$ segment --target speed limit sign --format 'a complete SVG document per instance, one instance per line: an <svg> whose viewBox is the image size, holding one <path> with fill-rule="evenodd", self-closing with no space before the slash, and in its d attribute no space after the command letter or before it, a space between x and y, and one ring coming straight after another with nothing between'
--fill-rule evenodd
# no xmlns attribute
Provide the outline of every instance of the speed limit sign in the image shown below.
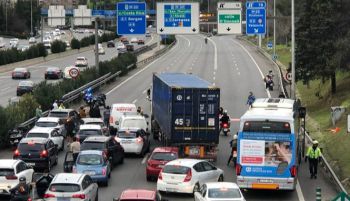
<svg viewBox="0 0 350 201"><path fill-rule="evenodd" d="M291 72L289 72L285 74L285 79L288 81L292 81L292 76Z"/></svg>
<svg viewBox="0 0 350 201"><path fill-rule="evenodd" d="M79 71L80 73L79 69L75 68L71 68L69 71L69 75L74 79L79 76Z"/></svg>

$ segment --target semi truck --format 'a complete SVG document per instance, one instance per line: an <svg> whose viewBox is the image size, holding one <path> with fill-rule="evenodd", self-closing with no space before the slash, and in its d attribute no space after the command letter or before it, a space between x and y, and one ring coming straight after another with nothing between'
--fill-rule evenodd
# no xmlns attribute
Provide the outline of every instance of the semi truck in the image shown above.
<svg viewBox="0 0 350 201"><path fill-rule="evenodd" d="M216 161L217 153L217 146L219 142L219 115L218 113L220 105L220 89L207 81L191 74L177 73L153 73L153 84L151 101L152 101L151 129L154 138L160 140L164 146L175 146L179 148L180 157L204 159L211 161Z"/></svg>

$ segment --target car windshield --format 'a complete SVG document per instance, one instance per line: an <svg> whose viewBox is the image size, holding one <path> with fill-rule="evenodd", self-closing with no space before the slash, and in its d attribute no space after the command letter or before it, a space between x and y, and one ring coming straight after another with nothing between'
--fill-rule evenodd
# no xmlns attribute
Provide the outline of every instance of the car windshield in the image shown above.
<svg viewBox="0 0 350 201"><path fill-rule="evenodd" d="M104 123L102 122L87 122L84 124L91 125L101 125L99 126L104 127Z"/></svg>
<svg viewBox="0 0 350 201"><path fill-rule="evenodd" d="M0 169L0 177L3 176L14 175L14 170L12 169L8 169L4 168L6 169Z"/></svg>
<svg viewBox="0 0 350 201"><path fill-rule="evenodd" d="M53 117L64 118L68 117L68 112L62 112L54 111L49 113L49 117Z"/></svg>
<svg viewBox="0 0 350 201"><path fill-rule="evenodd" d="M40 151L44 149L44 145L43 144L33 143L20 143L18 147L19 152L21 153L36 152Z"/></svg>
<svg viewBox="0 0 350 201"><path fill-rule="evenodd" d="M121 128L144 128L145 126L145 120L141 119L125 119L122 123Z"/></svg>
<svg viewBox="0 0 350 201"><path fill-rule="evenodd" d="M208 191L208 197L211 198L225 198L229 199L236 198L241 198L241 194L239 190L240 189L226 188L210 188Z"/></svg>
<svg viewBox="0 0 350 201"><path fill-rule="evenodd" d="M99 165L103 164L103 159L101 155L93 154L82 154L80 155L79 156L77 162L80 165Z"/></svg>
<svg viewBox="0 0 350 201"><path fill-rule="evenodd" d="M163 172L165 173L174 174L187 174L187 173L190 169L191 168L187 167L176 165L167 165L163 168Z"/></svg>
<svg viewBox="0 0 350 201"><path fill-rule="evenodd" d="M105 143L103 142L90 142L84 141L81 146L81 150L101 150L105 149Z"/></svg>
<svg viewBox="0 0 350 201"><path fill-rule="evenodd" d="M85 129L83 130L79 130L79 135L102 135L102 132L99 130L94 130L90 129L92 130Z"/></svg>
<svg viewBox="0 0 350 201"><path fill-rule="evenodd" d="M51 184L49 190L53 192L76 192L80 191L80 186L76 184Z"/></svg>
<svg viewBox="0 0 350 201"><path fill-rule="evenodd" d="M174 160L178 158L177 155L178 154L167 152L157 152L153 154L151 158L151 159L155 160L168 161Z"/></svg>
<svg viewBox="0 0 350 201"><path fill-rule="evenodd" d="M121 131L117 133L117 136L120 138L135 138L137 137L137 133L135 132L131 132L127 131L129 132L123 131Z"/></svg>
<svg viewBox="0 0 350 201"><path fill-rule="evenodd" d="M77 58L78 61L85 61L85 59L83 58Z"/></svg>
<svg viewBox="0 0 350 201"><path fill-rule="evenodd" d="M39 137L44 138L48 138L49 136L49 134L47 133L29 133L25 136L28 138Z"/></svg>
<svg viewBox="0 0 350 201"><path fill-rule="evenodd" d="M54 127L58 126L58 123L56 122L36 122L35 126L36 125L38 127Z"/></svg>

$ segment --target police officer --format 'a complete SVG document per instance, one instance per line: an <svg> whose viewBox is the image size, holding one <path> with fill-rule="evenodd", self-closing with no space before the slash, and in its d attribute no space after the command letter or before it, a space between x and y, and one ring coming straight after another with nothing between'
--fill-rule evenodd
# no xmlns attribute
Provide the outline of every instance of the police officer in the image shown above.
<svg viewBox="0 0 350 201"><path fill-rule="evenodd" d="M321 158L321 151L319 147L318 146L318 141L314 139L312 147L309 147L307 151L307 153L305 159L305 163L308 159L309 163L310 176L311 180L312 178L317 179L317 171L318 163Z"/></svg>

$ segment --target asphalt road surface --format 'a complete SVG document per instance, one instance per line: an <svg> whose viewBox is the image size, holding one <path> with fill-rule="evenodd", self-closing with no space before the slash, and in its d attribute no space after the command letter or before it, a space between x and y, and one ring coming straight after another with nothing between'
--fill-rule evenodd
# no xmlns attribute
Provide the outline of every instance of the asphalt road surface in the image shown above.
<svg viewBox="0 0 350 201"><path fill-rule="evenodd" d="M38 83L44 80L44 76L45 70L49 67L59 67L63 71L65 67L69 66L74 65L77 57L84 57L88 58L89 67L95 65L95 59L94 50L72 55L66 57L60 58L46 62L31 66L27 67L31 73L31 78L28 80L32 80L34 83ZM11 76L11 72L7 72L3 73L0 73L0 106L6 106L10 98L16 96L16 88L20 80L13 80ZM99 58L100 61L110 60L112 57L116 57L118 52L116 48L108 48L104 44L105 55L100 55ZM159 41L159 37L153 34L152 37L146 38L145 43L146 45L150 45ZM139 48L143 45L135 45L135 49ZM51 80L48 82L56 82L59 80ZM21 65L17 67L22 67Z"/></svg>
<svg viewBox="0 0 350 201"><path fill-rule="evenodd" d="M142 68L129 73L129 77L124 77L114 85L105 90L108 104L123 102L130 102L143 107L146 114L150 114L150 104L146 97L146 91L150 86L153 72L176 72L193 73L213 83L221 88L221 104L228 112L232 119L237 119L247 110L246 101L249 91L253 91L256 97L277 97L280 91L279 90L278 84L273 92L267 92L262 81L264 74L267 74L268 70L273 69L271 62L257 52L255 48L250 46L231 36L218 36L212 37L206 45L202 36L197 35L195 36L177 36L178 42L171 50L162 57ZM328 181L324 176L322 170L317 180L310 180L307 171L307 164L302 163L299 169L299 184L296 190L291 192L281 191L245 191L244 195L247 201L269 201L273 200L278 201L310 201L315 200L315 190L317 186L322 187L323 192L322 196L325 200L329 200L336 195L333 184ZM123 164L113 169L108 187L102 187L99 189L101 201L111 201L114 197L118 197L123 190L130 188L135 188L156 189L156 182L146 182L145 169L148 155L143 158L135 156L127 156ZM224 170L224 174L225 181L236 182L235 171L232 164L228 167L226 164L230 151L229 144L232 134L236 132L238 128L238 122L233 121L231 125L231 132L230 136L220 136L218 159L215 165ZM176 194L166 194L162 197L171 201L192 201L194 198L188 195ZM63 171L63 161L64 153L61 151L58 165L52 169L52 173L58 173ZM1 158L11 157L11 151L1 152ZM152 148L159 146L159 142L151 141ZM275 83L277 84L277 77L275 77ZM277 71L273 71L277 76Z"/></svg>

